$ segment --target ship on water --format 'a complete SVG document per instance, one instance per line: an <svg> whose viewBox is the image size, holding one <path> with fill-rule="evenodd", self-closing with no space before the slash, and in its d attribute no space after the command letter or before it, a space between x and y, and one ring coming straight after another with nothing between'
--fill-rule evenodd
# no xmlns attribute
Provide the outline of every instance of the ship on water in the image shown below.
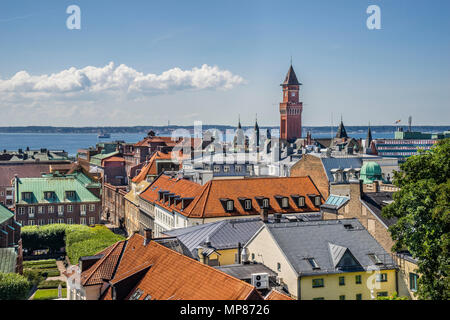
<svg viewBox="0 0 450 320"><path fill-rule="evenodd" d="M109 138L111 137L109 133L99 133L98 136L99 139L104 139Z"/></svg>

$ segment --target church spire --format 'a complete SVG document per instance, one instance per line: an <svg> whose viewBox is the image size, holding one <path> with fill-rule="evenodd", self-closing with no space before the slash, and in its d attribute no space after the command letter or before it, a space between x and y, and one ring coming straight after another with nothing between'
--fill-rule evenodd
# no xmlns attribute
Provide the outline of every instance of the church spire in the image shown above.
<svg viewBox="0 0 450 320"><path fill-rule="evenodd" d="M367 148L369 148L371 144L372 140L372 135L371 131L370 122L369 123L366 141Z"/></svg>
<svg viewBox="0 0 450 320"><path fill-rule="evenodd" d="M291 60L291 64L287 74L284 81L281 85L283 86L290 85L301 85L298 80L296 76L295 72L292 65L292 61Z"/></svg>
<svg viewBox="0 0 450 320"><path fill-rule="evenodd" d="M344 124L343 123L342 114L341 117L341 121L336 134L336 138L348 138L345 128Z"/></svg>

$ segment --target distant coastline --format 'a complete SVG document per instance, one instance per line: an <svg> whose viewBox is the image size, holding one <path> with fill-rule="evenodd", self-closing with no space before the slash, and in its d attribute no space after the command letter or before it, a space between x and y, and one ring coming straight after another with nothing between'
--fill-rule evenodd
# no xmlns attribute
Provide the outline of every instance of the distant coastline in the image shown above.
<svg viewBox="0 0 450 320"><path fill-rule="evenodd" d="M184 129L190 131L194 130L194 126L174 126L132 126L86 127L64 127L42 126L24 126L0 127L0 133L41 133L62 134L96 134L100 132L114 134L145 134L151 130L158 134L169 134L173 131L179 129ZM412 126L412 131L431 132L435 133L450 130L450 125L448 126ZM336 130L337 126L332 127L328 126L304 126L303 132L311 131L313 133L329 133ZM372 132L379 132L388 133L396 131L399 126L389 125L390 126L371 126ZM228 129L235 129L235 126L223 125L203 125L203 130L215 128L224 131ZM367 126L346 126L347 132L360 132L367 131ZM260 129L278 129L278 126L267 126ZM243 129L251 128L254 126L243 126ZM408 126L400 126L406 131Z"/></svg>

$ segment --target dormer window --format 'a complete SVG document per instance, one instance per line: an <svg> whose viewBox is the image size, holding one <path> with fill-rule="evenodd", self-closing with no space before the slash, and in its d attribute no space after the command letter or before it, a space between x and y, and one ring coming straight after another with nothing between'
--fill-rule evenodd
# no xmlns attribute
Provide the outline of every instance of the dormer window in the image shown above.
<svg viewBox="0 0 450 320"><path fill-rule="evenodd" d="M230 212L234 210L234 201L232 200L227 200L226 203L226 209L229 213Z"/></svg>
<svg viewBox="0 0 450 320"><path fill-rule="evenodd" d="M281 200L281 207L285 209L288 208L289 208L289 201L287 197L283 197Z"/></svg>
<svg viewBox="0 0 450 320"><path fill-rule="evenodd" d="M383 264L383 263L379 257L375 254L368 254L369 258L377 265Z"/></svg>
<svg viewBox="0 0 450 320"><path fill-rule="evenodd" d="M265 208L269 208L270 204L269 200L268 198L264 198L262 201L262 207Z"/></svg>
<svg viewBox="0 0 450 320"><path fill-rule="evenodd" d="M298 207L301 208L305 207L305 198L304 196L300 196L299 198L298 196L297 203Z"/></svg>
<svg viewBox="0 0 450 320"><path fill-rule="evenodd" d="M31 200L32 196L32 193L30 192L23 192L22 195L23 199L26 200Z"/></svg>
<svg viewBox="0 0 450 320"><path fill-rule="evenodd" d="M54 192L52 191L47 191L45 192L44 193L44 197L46 200L50 200L53 199L54 195Z"/></svg>
<svg viewBox="0 0 450 320"><path fill-rule="evenodd" d="M246 199L245 201L244 199L244 209L247 210L251 210L252 208L252 203L250 199Z"/></svg>
<svg viewBox="0 0 450 320"><path fill-rule="evenodd" d="M74 191L66 191L66 197L70 199L72 198L76 198L75 197L76 192Z"/></svg>

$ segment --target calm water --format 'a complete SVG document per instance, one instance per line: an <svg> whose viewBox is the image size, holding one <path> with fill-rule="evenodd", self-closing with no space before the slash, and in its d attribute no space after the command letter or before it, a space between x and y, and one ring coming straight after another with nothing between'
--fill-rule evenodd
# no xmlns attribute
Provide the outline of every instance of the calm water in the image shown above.
<svg viewBox="0 0 450 320"><path fill-rule="evenodd" d="M28 147L31 149L37 149L44 148L56 150L65 150L72 156L76 155L78 149L93 146L97 143L102 142L121 140L131 143L139 142L146 134L111 134L111 138L105 139L98 139L97 134L52 134L30 133L0 133L0 150L6 149L9 150L16 150L20 148L25 149ZM392 138L394 134L385 132L379 133L373 133L373 138ZM365 139L367 134L366 132L348 132L348 135L355 138L361 138ZM331 134L317 133L312 132L313 138L329 138Z"/></svg>

